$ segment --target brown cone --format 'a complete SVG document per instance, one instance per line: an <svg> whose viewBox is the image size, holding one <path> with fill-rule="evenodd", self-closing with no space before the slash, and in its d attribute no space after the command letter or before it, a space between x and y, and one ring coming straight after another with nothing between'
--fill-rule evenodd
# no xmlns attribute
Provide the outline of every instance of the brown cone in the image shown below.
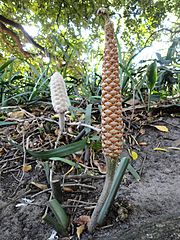
<svg viewBox="0 0 180 240"><path fill-rule="evenodd" d="M114 27L112 23L109 18L106 18L105 29L105 42L104 59L102 73L102 124L101 122L102 128L102 146L104 155L108 157L115 158L119 156L122 150L123 146L123 132L122 109L122 105L120 89L119 68L118 52L115 38L114 33Z"/></svg>

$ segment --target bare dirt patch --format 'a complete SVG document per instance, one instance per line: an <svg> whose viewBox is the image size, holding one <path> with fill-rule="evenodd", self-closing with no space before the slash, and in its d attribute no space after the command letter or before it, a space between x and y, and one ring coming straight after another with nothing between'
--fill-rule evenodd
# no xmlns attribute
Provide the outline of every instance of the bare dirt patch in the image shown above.
<svg viewBox="0 0 180 240"><path fill-rule="evenodd" d="M156 124L163 125L168 128L169 132L162 132L149 125L144 126L144 133L137 135L136 141L146 143L142 146L136 144L135 149L139 156L136 161L132 161L132 165L141 175L141 179L138 183L129 172L127 173L117 195L115 202L108 216L104 227L98 228L93 237L85 233L81 239L135 239L139 240L144 239L180 239L180 234L179 230L180 224L180 186L179 188L180 178L179 162L180 156L180 123L179 117L164 116L156 119ZM43 222L42 219L50 193L47 191L44 192L31 184L33 182L37 182L43 184L47 184L45 173L43 168L39 167L37 160L27 155L26 163L31 164L33 170L25 172L21 180L21 170L23 158L22 153L13 146L9 145L6 140L8 136L12 136L17 133L17 126L6 127L1 128L1 158L0 162L1 170L0 195L0 235L2 240L10 239L25 240L48 239L53 231L52 227ZM65 239L75 239L76 226L75 221L80 215L90 215L92 211L92 204L97 201L103 183L103 179L81 178L83 179L66 180L66 183L73 183L73 192L64 192L63 205L74 205L74 207L66 208L66 210L71 217L71 225L69 229L69 236L74 236ZM83 184L94 187L94 189L80 187L79 184ZM167 150L154 150L154 148L162 148ZM73 203L67 199L72 199L77 200ZM24 198L32 200L26 203ZM59 166L61 173L64 166ZM16 205L23 202L24 206ZM84 205L83 202L90 203ZM82 207L78 207L81 203ZM166 235L162 234L166 231ZM14 135L14 138L19 138Z"/></svg>

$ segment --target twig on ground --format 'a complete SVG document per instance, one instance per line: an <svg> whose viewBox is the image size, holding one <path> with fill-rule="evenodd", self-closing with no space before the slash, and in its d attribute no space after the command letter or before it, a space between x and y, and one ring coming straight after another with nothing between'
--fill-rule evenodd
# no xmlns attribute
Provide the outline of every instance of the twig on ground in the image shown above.
<svg viewBox="0 0 180 240"><path fill-rule="evenodd" d="M14 168L10 167L12 166L6 168L2 170L1 171L1 172L6 173L12 172L19 171L19 168L23 167L23 165L20 165ZM29 162L29 165L35 162L34 160L33 162Z"/></svg>
<svg viewBox="0 0 180 240"><path fill-rule="evenodd" d="M147 157L146 155L143 159L139 173L140 176L142 176L143 168L144 170L144 163L147 158Z"/></svg>
<svg viewBox="0 0 180 240"><path fill-rule="evenodd" d="M84 129L75 137L74 142L80 140L86 133L85 129Z"/></svg>
<svg viewBox="0 0 180 240"><path fill-rule="evenodd" d="M26 160L26 153L25 140L25 133L23 128L23 141L22 139L23 143L23 168L25 166ZM20 180L21 182L24 176L24 172L25 172L23 169L22 174L22 176L21 176Z"/></svg>
<svg viewBox="0 0 180 240"><path fill-rule="evenodd" d="M22 156L13 157L13 158L9 156L9 157L4 160L2 160L1 159L0 164L5 163L10 161L14 161L22 158Z"/></svg>
<svg viewBox="0 0 180 240"><path fill-rule="evenodd" d="M32 199L44 193L51 191L51 188L47 188L49 189L45 189L35 194L30 197Z"/></svg>
<svg viewBox="0 0 180 240"><path fill-rule="evenodd" d="M61 207L64 208L84 208L86 210L91 210L95 208L95 206L93 203L92 206L87 206L86 204L78 205L63 205L62 203Z"/></svg>
<svg viewBox="0 0 180 240"><path fill-rule="evenodd" d="M28 117L30 116L34 118L36 118L36 116L34 114L30 113L26 110L22 108L19 106L19 109L25 113Z"/></svg>
<svg viewBox="0 0 180 240"><path fill-rule="evenodd" d="M86 178L93 179L104 179L105 177L105 175L100 175L96 176L84 174L85 175L69 175L65 176L65 179L88 179Z"/></svg>
<svg viewBox="0 0 180 240"><path fill-rule="evenodd" d="M91 189L95 190L97 188L95 186L89 185L78 183L64 183L66 184L61 184L62 187L82 187Z"/></svg>
<svg viewBox="0 0 180 240"><path fill-rule="evenodd" d="M67 123L67 125L72 126L79 126L77 127L83 126L91 129L95 131L99 132L102 130L100 129L87 124L79 122L74 122L72 123Z"/></svg>
<svg viewBox="0 0 180 240"><path fill-rule="evenodd" d="M68 199L67 202L69 203L70 202L81 203L87 205L96 205L96 203L87 202L79 200L72 199Z"/></svg>

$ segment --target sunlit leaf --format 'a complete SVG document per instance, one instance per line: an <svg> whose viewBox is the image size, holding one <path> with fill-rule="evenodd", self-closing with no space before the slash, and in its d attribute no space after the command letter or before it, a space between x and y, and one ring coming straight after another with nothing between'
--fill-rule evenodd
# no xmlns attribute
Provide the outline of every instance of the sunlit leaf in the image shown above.
<svg viewBox="0 0 180 240"><path fill-rule="evenodd" d="M166 126L158 125L150 125L152 126L159 130L163 132L169 132L168 128Z"/></svg>
<svg viewBox="0 0 180 240"><path fill-rule="evenodd" d="M131 153L130 154L133 160L137 160L138 156L138 155L135 151L131 151Z"/></svg>
<svg viewBox="0 0 180 240"><path fill-rule="evenodd" d="M59 119L59 114L55 114L50 117L53 119Z"/></svg>
<svg viewBox="0 0 180 240"><path fill-rule="evenodd" d="M32 170L32 166L30 165L25 165L27 164L23 165L22 170L24 172L28 172Z"/></svg>
<svg viewBox="0 0 180 240"><path fill-rule="evenodd" d="M152 150L159 151L169 152L167 149L163 148L155 148Z"/></svg>
<svg viewBox="0 0 180 240"><path fill-rule="evenodd" d="M76 228L76 233L79 240L81 235L85 229L85 225L81 225Z"/></svg>
<svg viewBox="0 0 180 240"><path fill-rule="evenodd" d="M2 72L7 66L13 62L16 58L12 58L6 62L2 65L0 67L0 72Z"/></svg>
<svg viewBox="0 0 180 240"><path fill-rule="evenodd" d="M79 225L76 229L76 233L79 240L81 235L85 229L86 225L90 222L90 216L86 215L81 215L76 221L75 219L75 223L78 225Z"/></svg>

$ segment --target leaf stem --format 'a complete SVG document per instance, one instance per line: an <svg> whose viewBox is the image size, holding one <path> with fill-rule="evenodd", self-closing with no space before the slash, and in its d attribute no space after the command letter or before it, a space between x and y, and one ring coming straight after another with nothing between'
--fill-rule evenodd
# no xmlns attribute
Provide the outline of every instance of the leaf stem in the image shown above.
<svg viewBox="0 0 180 240"><path fill-rule="evenodd" d="M118 160L118 158L114 159L115 158L106 157L106 163L107 169L105 182L103 188L103 189L100 196L96 206L91 217L91 220L88 226L88 228L89 232L93 232L97 224L98 217L101 210L109 194L109 192L111 188L113 181L115 173L116 167Z"/></svg>

